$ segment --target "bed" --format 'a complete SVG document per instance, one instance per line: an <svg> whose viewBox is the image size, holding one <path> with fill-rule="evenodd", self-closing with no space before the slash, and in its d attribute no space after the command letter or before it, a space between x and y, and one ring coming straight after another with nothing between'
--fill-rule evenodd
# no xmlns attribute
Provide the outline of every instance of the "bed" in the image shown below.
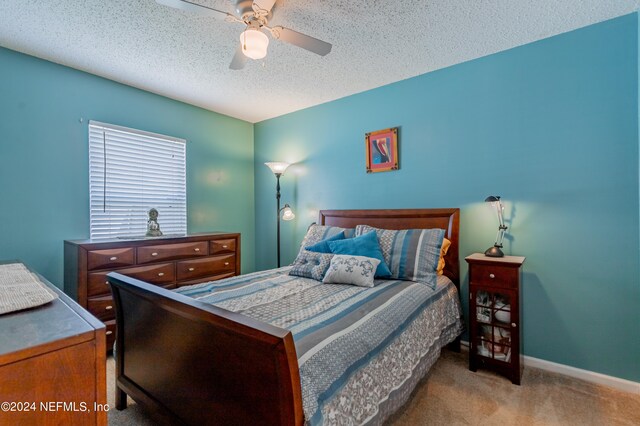
<svg viewBox="0 0 640 426"><path fill-rule="evenodd" d="M380 424L406 402L416 385L437 359L446 344L459 351L459 338L462 328L459 298L458 209L403 209L399 210L325 210L320 212L319 225L349 228L364 224L383 229L443 229L451 245L446 255L444 273L432 287L411 281L379 280L373 288L328 284L289 275L290 267L281 268L183 288L173 292L115 273L109 275L117 313L116 362L116 409L126 409L127 394L146 408L158 421L168 424L261 424L288 425L317 424Z"/></svg>

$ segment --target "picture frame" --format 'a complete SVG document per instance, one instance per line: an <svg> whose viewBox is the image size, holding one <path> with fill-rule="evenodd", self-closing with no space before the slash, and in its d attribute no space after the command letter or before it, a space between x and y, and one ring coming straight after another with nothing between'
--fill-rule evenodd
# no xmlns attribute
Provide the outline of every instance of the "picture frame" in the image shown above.
<svg viewBox="0 0 640 426"><path fill-rule="evenodd" d="M367 133L365 134L366 156L366 173L372 173L398 170L399 166L398 149L398 127Z"/></svg>

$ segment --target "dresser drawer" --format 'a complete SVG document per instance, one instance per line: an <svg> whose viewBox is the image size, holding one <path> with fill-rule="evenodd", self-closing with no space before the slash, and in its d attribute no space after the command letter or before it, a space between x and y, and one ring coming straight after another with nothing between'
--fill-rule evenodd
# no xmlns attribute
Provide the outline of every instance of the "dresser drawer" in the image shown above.
<svg viewBox="0 0 640 426"><path fill-rule="evenodd" d="M177 262L177 280L179 281L188 280L235 271L235 255L221 255L223 256L210 257L202 259L189 260Z"/></svg>
<svg viewBox="0 0 640 426"><path fill-rule="evenodd" d="M216 240L210 242L210 254L235 253L236 247L236 239L225 239L223 240Z"/></svg>
<svg viewBox="0 0 640 426"><path fill-rule="evenodd" d="M120 248L118 249L92 250L87 252L87 266L89 270L102 269L124 266L133 265L134 263L134 248Z"/></svg>
<svg viewBox="0 0 640 426"><path fill-rule="evenodd" d="M87 310L100 320L104 322L111 320L115 320L115 306L111 295L107 295L109 296L92 297L88 299L87 306ZM175 282L159 285L159 286L168 289L172 289L176 287Z"/></svg>
<svg viewBox="0 0 640 426"><path fill-rule="evenodd" d="M112 271L154 284L161 284L170 283L175 280L175 269L173 263L164 263L116 270ZM110 271L89 273L87 283L87 294L89 297L104 294L108 294L110 290L106 276Z"/></svg>
<svg viewBox="0 0 640 426"><path fill-rule="evenodd" d="M106 347L107 351L111 351L113 349L113 345L115 341L116 333L116 323L115 319L113 320L105 321L106 331Z"/></svg>
<svg viewBox="0 0 640 426"><path fill-rule="evenodd" d="M185 286L198 284L213 281L220 280L226 278L232 277L236 275L234 270L234 272L229 272L212 276L201 277L193 280L183 281L180 282L177 287L181 287Z"/></svg>
<svg viewBox="0 0 640 426"><path fill-rule="evenodd" d="M475 285L487 285L506 288L512 288L517 286L519 270L520 269L506 266L497 265L474 264L470 266L470 284Z"/></svg>
<svg viewBox="0 0 640 426"><path fill-rule="evenodd" d="M115 305L114 307L112 296L108 296L88 298L87 310L103 322L115 319Z"/></svg>
<svg viewBox="0 0 640 426"><path fill-rule="evenodd" d="M137 248L137 263L141 264L160 261L194 257L199 256L208 256L208 241L202 241L200 242L196 242L150 246Z"/></svg>

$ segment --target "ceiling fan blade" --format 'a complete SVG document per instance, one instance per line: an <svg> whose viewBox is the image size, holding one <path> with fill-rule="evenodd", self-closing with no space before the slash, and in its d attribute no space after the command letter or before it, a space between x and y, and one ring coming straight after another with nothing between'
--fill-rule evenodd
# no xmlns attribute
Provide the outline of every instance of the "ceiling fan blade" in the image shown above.
<svg viewBox="0 0 640 426"><path fill-rule="evenodd" d="M253 5L254 3L254 11L257 7L257 9L264 10L268 12L272 9L277 0L254 0Z"/></svg>
<svg viewBox="0 0 640 426"><path fill-rule="evenodd" d="M271 31L275 38L302 48L322 56L328 55L332 48L331 44L307 35L295 31L284 27L276 27Z"/></svg>
<svg viewBox="0 0 640 426"><path fill-rule="evenodd" d="M230 64L229 68L233 70L238 70L243 69L248 59L244 54L242 51L242 46L238 44L238 47L232 60Z"/></svg>
<svg viewBox="0 0 640 426"><path fill-rule="evenodd" d="M234 16L226 12L215 9L185 0L156 0L157 3L177 9L195 13L202 15L209 16L220 19L225 19L229 17L229 16L233 17Z"/></svg>

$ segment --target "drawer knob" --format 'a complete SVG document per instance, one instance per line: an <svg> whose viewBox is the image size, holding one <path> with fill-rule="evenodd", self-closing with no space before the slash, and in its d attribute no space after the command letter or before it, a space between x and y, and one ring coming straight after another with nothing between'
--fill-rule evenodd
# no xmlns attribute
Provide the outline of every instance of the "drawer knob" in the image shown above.
<svg viewBox="0 0 640 426"><path fill-rule="evenodd" d="M228 248L228 245L223 245L222 247L226 249Z"/></svg>
<svg viewBox="0 0 640 426"><path fill-rule="evenodd" d="M111 310L113 308L112 305L109 305L105 307L105 310Z"/></svg>
<svg viewBox="0 0 640 426"><path fill-rule="evenodd" d="M112 256L111 258L110 256L110 261L114 261L117 260L117 256Z"/></svg>
<svg viewBox="0 0 640 426"><path fill-rule="evenodd" d="M105 281L105 284L108 285L109 285L109 281Z"/></svg>
<svg viewBox="0 0 640 426"><path fill-rule="evenodd" d="M491 279L494 279L495 277L496 276L492 273L490 273L489 276Z"/></svg>
<svg viewBox="0 0 640 426"><path fill-rule="evenodd" d="M513 322L512 321L511 326L515 328L516 326L517 328L517 324Z"/></svg>
<svg viewBox="0 0 640 426"><path fill-rule="evenodd" d="M113 334L113 331L105 331L107 332L104 334L109 335Z"/></svg>
<svg viewBox="0 0 640 426"><path fill-rule="evenodd" d="M153 257L158 256L158 253L157 252L153 252L152 254L151 252L151 256L155 256Z"/></svg>
<svg viewBox="0 0 640 426"><path fill-rule="evenodd" d="M165 275L164 272L161 272L157 274L159 275L157 276L161 277Z"/></svg>
<svg viewBox="0 0 640 426"><path fill-rule="evenodd" d="M200 248L194 248L195 253L196 252L199 252L200 250Z"/></svg>
<svg viewBox="0 0 640 426"><path fill-rule="evenodd" d="M225 262L224 265L227 266L229 265L229 262Z"/></svg>
<svg viewBox="0 0 640 426"><path fill-rule="evenodd" d="M194 267L190 267L189 269L188 267L188 271L192 272L193 271L196 269Z"/></svg>

